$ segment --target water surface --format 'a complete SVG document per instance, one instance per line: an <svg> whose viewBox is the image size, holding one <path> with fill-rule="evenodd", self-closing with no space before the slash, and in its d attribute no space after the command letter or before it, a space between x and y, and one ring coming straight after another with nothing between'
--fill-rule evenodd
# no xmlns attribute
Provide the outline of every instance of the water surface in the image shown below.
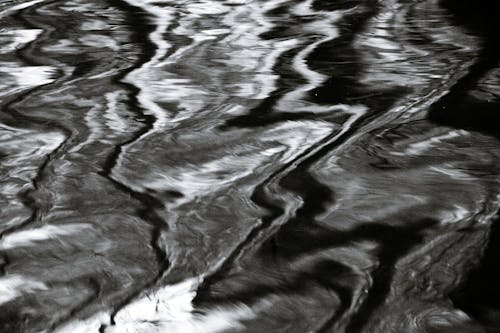
<svg viewBox="0 0 500 333"><path fill-rule="evenodd" d="M2 0L0 10L0 332L69 332L154 332L497 332L500 328L497 210L500 202L500 57L494 1L327 0Z"/></svg>

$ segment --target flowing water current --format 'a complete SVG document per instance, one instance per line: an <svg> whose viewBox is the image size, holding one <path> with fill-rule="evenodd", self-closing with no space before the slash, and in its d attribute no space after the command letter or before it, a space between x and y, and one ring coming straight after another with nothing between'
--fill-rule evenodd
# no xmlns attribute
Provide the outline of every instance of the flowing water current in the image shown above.
<svg viewBox="0 0 500 333"><path fill-rule="evenodd" d="M0 329L1 333L244 332L322 333L500 332L500 227L497 214L500 204L500 65L498 10L492 0L0 0Z"/></svg>

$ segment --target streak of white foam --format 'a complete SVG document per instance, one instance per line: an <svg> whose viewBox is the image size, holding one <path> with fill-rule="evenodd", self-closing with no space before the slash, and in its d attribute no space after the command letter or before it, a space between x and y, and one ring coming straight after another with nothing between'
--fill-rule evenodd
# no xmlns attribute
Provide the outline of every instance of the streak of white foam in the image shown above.
<svg viewBox="0 0 500 333"><path fill-rule="evenodd" d="M0 278L0 304L8 302L20 296L24 293L31 292L37 290L46 290L47 286L42 282L36 281L20 275L8 275Z"/></svg>
<svg viewBox="0 0 500 333"><path fill-rule="evenodd" d="M433 166L429 166L429 170L436 172L441 173L448 176L453 179L457 180L468 181L474 181L478 179L476 177L469 174L463 170L455 167L452 165L443 164L445 165Z"/></svg>
<svg viewBox="0 0 500 333"><path fill-rule="evenodd" d="M254 318L255 314L251 308L242 304L215 308L201 314L193 313L192 301L196 295L196 289L200 282L200 278L192 278L178 284L165 287L156 292L135 301L119 311L115 317L115 325L106 330L107 333L130 332L144 333L163 332L194 333L202 332L207 333L223 332L229 330L235 331L243 328L241 320Z"/></svg>
<svg viewBox="0 0 500 333"><path fill-rule="evenodd" d="M0 31L0 41L9 41L11 42L0 47L0 53L12 52L13 51L20 47L24 44L28 43L36 39L40 34L44 30L38 29L12 29L14 30Z"/></svg>
<svg viewBox="0 0 500 333"><path fill-rule="evenodd" d="M192 301L196 295L196 288L200 282L199 278L192 278L183 281L177 284L167 286L129 304L117 313L114 320L118 323L123 323L139 321L153 321L157 319L164 321L186 320L191 317L191 313L193 309L192 305Z"/></svg>
<svg viewBox="0 0 500 333"><path fill-rule="evenodd" d="M60 226L48 225L28 230L25 230L9 234L3 237L0 241L0 249L4 250L18 247L31 246L35 245L34 242L47 240L59 237L60 236L66 236L79 233L90 227L88 224L69 224Z"/></svg>
<svg viewBox="0 0 500 333"><path fill-rule="evenodd" d="M55 73L55 68L50 66L32 66L28 67L20 67L8 68L9 74L15 78L17 82L20 86L33 86L46 84L55 81L50 77Z"/></svg>
<svg viewBox="0 0 500 333"><path fill-rule="evenodd" d="M226 332L230 330L234 332L242 330L246 327L240 321L256 318L256 314L250 307L242 304L212 309L203 315L193 315L188 319L184 320L166 321L156 318L152 321L140 321L120 323L105 331L107 333L161 333L166 332L189 333L197 333L201 332L208 333L213 333Z"/></svg>
<svg viewBox="0 0 500 333"><path fill-rule="evenodd" d="M249 307L242 304L213 308L201 314L194 313L192 302L196 294L196 290L201 281L201 277L195 277L173 285L169 285L139 298L120 309L114 318L114 325L109 324L110 313L106 312L99 313L90 318L83 320L74 320L56 329L53 333L97 333L102 324L106 326L105 333L154 333L158 332L193 333L211 333L224 332L228 330L236 331L244 327L240 321L254 318L257 314Z"/></svg>
<svg viewBox="0 0 500 333"><path fill-rule="evenodd" d="M13 80L4 80L0 83L1 95L5 95L17 92L28 88L53 82L56 79L52 78L56 70L54 67L48 66L40 66L18 67L15 63L5 62L0 62L0 76L6 76L12 78Z"/></svg>
<svg viewBox="0 0 500 333"><path fill-rule="evenodd" d="M390 154L399 156L418 155L433 147L434 145L442 142L446 140L468 135L468 132L464 130L454 130L445 134L437 136L432 137L427 140L422 141L410 144L405 150L404 152L393 152Z"/></svg>
<svg viewBox="0 0 500 333"><path fill-rule="evenodd" d="M0 18L10 14L17 11L24 9L42 2L46 1L48 0L32 0L34 1L29 1L18 4L4 10L0 12Z"/></svg>

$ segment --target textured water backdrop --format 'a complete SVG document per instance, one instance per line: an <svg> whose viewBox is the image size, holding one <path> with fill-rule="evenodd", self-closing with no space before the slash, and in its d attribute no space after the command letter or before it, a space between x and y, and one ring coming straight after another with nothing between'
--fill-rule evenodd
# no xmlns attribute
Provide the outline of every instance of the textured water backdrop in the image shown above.
<svg viewBox="0 0 500 333"><path fill-rule="evenodd" d="M494 1L405 0L0 0L0 332L110 333L115 332L347 332L500 332L500 226L495 225L500 201L500 66L498 10Z"/></svg>

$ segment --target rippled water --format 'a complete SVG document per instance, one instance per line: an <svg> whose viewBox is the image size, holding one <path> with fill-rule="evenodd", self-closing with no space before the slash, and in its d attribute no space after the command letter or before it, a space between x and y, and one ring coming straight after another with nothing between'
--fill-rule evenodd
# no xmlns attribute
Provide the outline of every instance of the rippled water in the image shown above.
<svg viewBox="0 0 500 333"><path fill-rule="evenodd" d="M500 332L500 226L495 224L500 198L500 64L498 11L494 1L410 0L0 0L0 331L69 333L152 332Z"/></svg>

